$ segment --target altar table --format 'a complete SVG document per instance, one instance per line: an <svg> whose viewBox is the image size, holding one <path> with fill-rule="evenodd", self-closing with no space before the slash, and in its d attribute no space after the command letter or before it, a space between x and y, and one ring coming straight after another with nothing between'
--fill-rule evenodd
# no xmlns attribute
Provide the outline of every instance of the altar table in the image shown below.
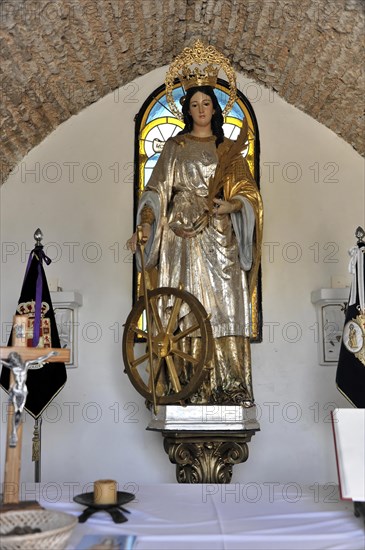
<svg viewBox="0 0 365 550"><path fill-rule="evenodd" d="M124 486L119 482L119 489L135 493L136 499L125 506L130 512L127 523L115 524L107 513L99 512L88 519L86 523L76 525L66 550L78 549L82 537L87 534L99 534L106 537L114 535L136 535L133 549L140 550L183 550L187 549L226 550L365 550L364 518L353 516L353 502L340 500L336 484L303 486L294 482L280 485L276 482L260 484L254 482L226 485L188 485L178 484L138 485L134 483ZM40 504L46 508L67 512L79 516L85 507L72 501L79 487L61 484L39 484L36 495L28 486L27 491L28 499L38 495Z"/></svg>

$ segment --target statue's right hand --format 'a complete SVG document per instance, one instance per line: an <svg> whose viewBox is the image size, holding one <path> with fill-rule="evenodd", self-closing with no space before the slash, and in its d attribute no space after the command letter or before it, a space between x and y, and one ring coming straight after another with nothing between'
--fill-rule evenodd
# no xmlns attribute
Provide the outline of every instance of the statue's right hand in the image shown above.
<svg viewBox="0 0 365 550"><path fill-rule="evenodd" d="M133 254L135 253L137 249L138 237L138 232L137 230L127 242L127 248L129 248ZM148 223L144 223L141 225L142 231L142 244L145 244L148 240L150 236L151 232L151 225Z"/></svg>
<svg viewBox="0 0 365 550"><path fill-rule="evenodd" d="M136 252L137 244L137 234L136 231L126 243L127 248L134 254Z"/></svg>

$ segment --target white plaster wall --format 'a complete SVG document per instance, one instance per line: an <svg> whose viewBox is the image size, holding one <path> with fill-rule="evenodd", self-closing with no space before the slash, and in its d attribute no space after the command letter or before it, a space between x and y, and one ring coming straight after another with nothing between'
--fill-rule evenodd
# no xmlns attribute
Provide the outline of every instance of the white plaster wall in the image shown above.
<svg viewBox="0 0 365 550"><path fill-rule="evenodd" d="M145 431L150 417L142 399L135 391L123 371L121 356L121 330L131 307L132 263L124 245L132 231L133 196L132 181L134 126L133 118L149 93L163 81L165 70L160 68L99 101L65 123L26 156L1 189L2 276L1 281L2 343L7 341L7 330L17 302L25 269L26 253L33 246L33 232L39 225L44 233L45 251L54 261L46 270L48 278L59 277L64 290L79 290L85 302L80 310L79 368L68 371L67 385L44 415L42 449L42 481L72 486L107 477L118 479L122 487L133 489L133 483L175 482L175 470L163 450L161 434ZM265 224L263 254L263 294L264 342L253 346L253 377L256 400L259 406L261 429L249 444L250 456L246 464L234 467L233 482L252 484L260 482L275 483L324 483L337 481L329 412L334 406L350 406L335 388L335 367L318 365L314 307L310 300L311 290L330 286L331 276L347 274L348 248L354 245L354 229L364 222L364 168L362 158L333 133L267 90L239 76L239 86L252 102L258 120L261 140L261 186L265 209ZM32 418L26 417L21 480L33 481L31 450ZM5 393L1 392L3 426L5 422ZM4 462L4 434L0 458Z"/></svg>

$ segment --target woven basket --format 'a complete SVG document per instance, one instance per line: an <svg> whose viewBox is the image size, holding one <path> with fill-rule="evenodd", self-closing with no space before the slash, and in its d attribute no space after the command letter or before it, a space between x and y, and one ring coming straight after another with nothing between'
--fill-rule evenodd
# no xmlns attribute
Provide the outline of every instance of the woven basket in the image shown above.
<svg viewBox="0 0 365 550"><path fill-rule="evenodd" d="M58 550L64 549L73 529L78 521L77 517L65 513L48 510L25 510L23 511L13 511L1 513L0 518L0 524L1 550ZM3 536L17 526L21 527L28 526L32 528L39 528L41 532L32 534Z"/></svg>

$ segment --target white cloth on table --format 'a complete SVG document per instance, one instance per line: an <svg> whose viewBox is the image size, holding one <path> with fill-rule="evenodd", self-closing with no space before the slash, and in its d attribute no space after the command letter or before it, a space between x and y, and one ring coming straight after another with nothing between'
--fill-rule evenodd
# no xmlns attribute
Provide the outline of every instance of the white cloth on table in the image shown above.
<svg viewBox="0 0 365 550"><path fill-rule="evenodd" d="M84 534L118 535L125 534L136 535L135 550L183 550L187 549L232 550L248 549L257 550L365 550L364 519L354 517L352 501L340 501L336 486L332 484L319 490L318 483L308 488L296 483L281 485L275 483L260 484L252 482L245 484L217 485L182 485L176 484L142 485L137 488L135 500L124 506L130 512L127 523L115 524L106 512L96 513L83 524L77 524L66 550L74 550ZM48 509L54 509L80 515L85 507L73 502L71 498L55 501L41 500L41 504Z"/></svg>

